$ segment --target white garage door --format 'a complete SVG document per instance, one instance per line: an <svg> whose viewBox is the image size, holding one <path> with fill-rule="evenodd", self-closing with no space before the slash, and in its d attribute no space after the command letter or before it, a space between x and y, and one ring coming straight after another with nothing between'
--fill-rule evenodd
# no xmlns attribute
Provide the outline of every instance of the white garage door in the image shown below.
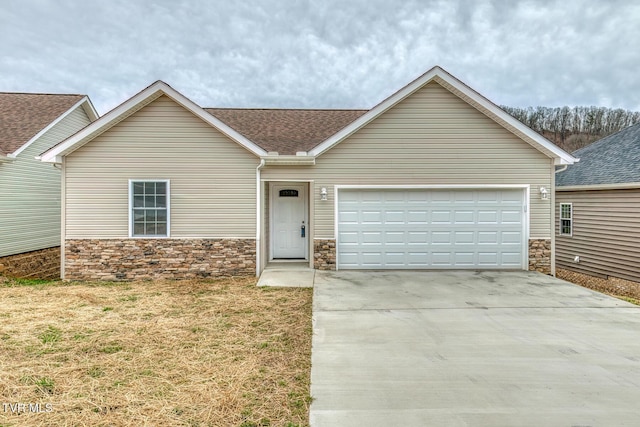
<svg viewBox="0 0 640 427"><path fill-rule="evenodd" d="M410 190L382 189L370 190L340 189L338 195L338 269L522 269L524 260L524 191L520 189L465 190L449 190L431 189Z"/></svg>

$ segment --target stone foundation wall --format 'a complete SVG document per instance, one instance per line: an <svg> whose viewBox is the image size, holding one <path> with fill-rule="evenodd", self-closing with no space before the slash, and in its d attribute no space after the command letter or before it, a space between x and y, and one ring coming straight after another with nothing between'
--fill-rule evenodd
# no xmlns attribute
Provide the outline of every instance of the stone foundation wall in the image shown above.
<svg viewBox="0 0 640 427"><path fill-rule="evenodd" d="M49 248L0 258L0 275L17 278L46 279L60 279L60 273L61 262L60 253L60 246Z"/></svg>
<svg viewBox="0 0 640 427"><path fill-rule="evenodd" d="M66 240L65 245L65 280L107 280L111 281L128 280L176 279L184 279L228 276L255 275L256 263L256 243L254 239L136 239L114 240L89 239L85 240Z"/></svg>
<svg viewBox="0 0 640 427"><path fill-rule="evenodd" d="M551 239L529 239L529 271L537 271L549 275L551 274Z"/></svg>
<svg viewBox="0 0 640 427"><path fill-rule="evenodd" d="M333 239L314 239L314 268L320 270L336 270L336 241Z"/></svg>

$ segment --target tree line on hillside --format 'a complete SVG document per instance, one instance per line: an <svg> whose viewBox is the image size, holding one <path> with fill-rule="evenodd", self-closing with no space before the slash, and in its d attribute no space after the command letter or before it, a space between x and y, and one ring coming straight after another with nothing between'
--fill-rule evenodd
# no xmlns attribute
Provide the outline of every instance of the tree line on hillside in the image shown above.
<svg viewBox="0 0 640 427"><path fill-rule="evenodd" d="M585 107L578 106L574 107L530 107L524 108L501 106L502 109L532 129L548 138L566 151L572 152L608 135L612 134L626 127L640 123L640 112L635 112L622 109L615 109L595 106Z"/></svg>

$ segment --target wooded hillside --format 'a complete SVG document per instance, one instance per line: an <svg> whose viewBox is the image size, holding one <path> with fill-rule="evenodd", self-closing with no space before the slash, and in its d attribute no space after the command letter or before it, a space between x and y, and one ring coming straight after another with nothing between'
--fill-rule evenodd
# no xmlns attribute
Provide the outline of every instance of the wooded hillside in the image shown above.
<svg viewBox="0 0 640 427"><path fill-rule="evenodd" d="M588 107L530 107L524 108L501 106L502 109L520 121L570 153L606 136L614 133L626 127L640 122L640 112L634 112L626 110L592 106Z"/></svg>

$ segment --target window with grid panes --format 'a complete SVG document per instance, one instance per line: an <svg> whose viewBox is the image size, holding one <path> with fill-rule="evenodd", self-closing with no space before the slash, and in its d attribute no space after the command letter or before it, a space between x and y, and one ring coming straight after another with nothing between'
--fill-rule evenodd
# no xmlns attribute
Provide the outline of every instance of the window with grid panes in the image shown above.
<svg viewBox="0 0 640 427"><path fill-rule="evenodd" d="M169 227L168 214L169 200L168 181L131 181L130 187L131 197L131 218L132 236L137 237L167 237L169 234Z"/></svg>
<svg viewBox="0 0 640 427"><path fill-rule="evenodd" d="M572 203L560 203L560 235L565 235L572 236Z"/></svg>

